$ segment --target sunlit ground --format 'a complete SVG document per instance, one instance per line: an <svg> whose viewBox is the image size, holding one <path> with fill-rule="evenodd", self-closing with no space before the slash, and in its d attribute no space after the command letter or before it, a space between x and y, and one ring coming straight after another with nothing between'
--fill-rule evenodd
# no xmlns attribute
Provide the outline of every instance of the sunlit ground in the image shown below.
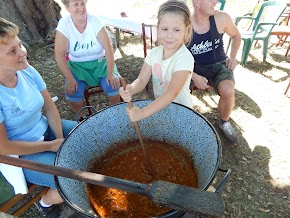
<svg viewBox="0 0 290 218"><path fill-rule="evenodd" d="M257 104L261 111L261 116L257 117L239 108L238 108L233 112L232 117L235 121L239 125L243 132L243 136L252 150L258 145L267 147L270 151L271 158L269 164L269 173L273 179L274 185L290 185L290 160L288 155L290 151L289 141L290 134L289 115L290 103L289 94L285 97L284 92L287 86L288 80L282 82L276 83L265 77L243 69L241 66L236 71L237 82L236 87L239 91L243 92L249 96ZM272 70L272 73L282 73L278 70ZM288 63L288 69L290 69L290 65Z"/></svg>
<svg viewBox="0 0 290 218"><path fill-rule="evenodd" d="M269 48L267 59L268 62L276 67L269 69L263 73L259 74L249 70L239 65L235 70L236 86L236 90L249 98L249 102L236 102L236 107L231 117L238 126L249 148L253 151L256 146L264 146L269 149L271 157L269 164L269 173L272 178L271 183L275 186L281 186L290 185L290 159L288 154L290 153L290 120L289 116L290 104L290 91L287 95L283 95L289 82L290 63L286 61L280 62L276 62L273 57L278 54L285 55L285 49L277 48L273 46ZM203 96L204 103L197 99L196 103L198 104L203 113L208 112L217 107L218 96ZM251 57L262 62L261 48L251 50ZM238 58L241 57L239 53Z"/></svg>

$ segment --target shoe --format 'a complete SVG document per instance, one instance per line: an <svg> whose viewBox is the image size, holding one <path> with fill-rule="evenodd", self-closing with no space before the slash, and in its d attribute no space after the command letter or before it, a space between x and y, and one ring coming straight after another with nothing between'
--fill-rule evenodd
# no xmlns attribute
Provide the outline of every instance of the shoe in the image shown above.
<svg viewBox="0 0 290 218"><path fill-rule="evenodd" d="M60 204L56 204L49 207L45 207L41 206L39 201L37 201L34 203L37 208L41 214L43 216L41 217L52 218L59 218L61 211L61 206Z"/></svg>
<svg viewBox="0 0 290 218"><path fill-rule="evenodd" d="M230 122L226 121L227 122L220 122L219 125L220 128L229 140L235 144L236 144L240 141L239 140L238 136L234 129L231 125Z"/></svg>

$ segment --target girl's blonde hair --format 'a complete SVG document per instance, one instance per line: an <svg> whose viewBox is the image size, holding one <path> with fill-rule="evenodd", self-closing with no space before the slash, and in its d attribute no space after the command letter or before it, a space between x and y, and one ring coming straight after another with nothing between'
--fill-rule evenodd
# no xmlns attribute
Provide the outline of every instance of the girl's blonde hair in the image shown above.
<svg viewBox="0 0 290 218"><path fill-rule="evenodd" d="M191 41L192 35L193 30L191 20L191 14L186 2L178 0L169 0L160 5L158 12L157 18L158 20L157 27L159 26L161 18L163 15L169 12L171 13L175 13L180 15L183 16L185 26L188 27L188 32L186 36L185 37L184 43L187 44Z"/></svg>
<svg viewBox="0 0 290 218"><path fill-rule="evenodd" d="M6 44L9 39L11 38L15 38L18 34L19 33L19 29L15 24L11 22L6 20L6 19L0 17L0 44Z"/></svg>

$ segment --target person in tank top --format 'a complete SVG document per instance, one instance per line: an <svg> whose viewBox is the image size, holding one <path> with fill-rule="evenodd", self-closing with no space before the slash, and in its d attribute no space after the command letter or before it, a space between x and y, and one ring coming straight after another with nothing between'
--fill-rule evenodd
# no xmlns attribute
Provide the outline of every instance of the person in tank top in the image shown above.
<svg viewBox="0 0 290 218"><path fill-rule="evenodd" d="M235 99L235 92L234 87L235 83L233 71L237 65L236 56L241 43L241 35L230 17L226 12L215 10L215 7L218 1L216 0L193 0L194 11L192 16L193 36L188 48L195 60L194 71L192 75L192 81L197 88L203 90L212 86L220 97L218 104L218 110L220 118L219 126L228 139L230 139L234 144L239 142L238 136L229 121L231 113L234 107ZM229 57L226 56L223 45L223 34L226 33L232 40Z"/></svg>

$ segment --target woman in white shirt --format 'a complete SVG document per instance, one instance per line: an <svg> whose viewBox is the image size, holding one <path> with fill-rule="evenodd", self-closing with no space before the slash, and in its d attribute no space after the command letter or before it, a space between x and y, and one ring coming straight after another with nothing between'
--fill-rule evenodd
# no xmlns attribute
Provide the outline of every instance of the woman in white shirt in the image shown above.
<svg viewBox="0 0 290 218"><path fill-rule="evenodd" d="M57 27L57 31L55 41L55 58L60 70L63 74L65 78L65 85L66 99L76 114L83 106L83 97L86 86L96 86L100 83L108 97L110 104L115 104L120 101L119 92L119 85L118 72L115 64L112 44L104 24L100 21L98 17L87 13L86 0L61 0L67 10L70 14L60 19ZM66 57L68 53L68 62Z"/></svg>

